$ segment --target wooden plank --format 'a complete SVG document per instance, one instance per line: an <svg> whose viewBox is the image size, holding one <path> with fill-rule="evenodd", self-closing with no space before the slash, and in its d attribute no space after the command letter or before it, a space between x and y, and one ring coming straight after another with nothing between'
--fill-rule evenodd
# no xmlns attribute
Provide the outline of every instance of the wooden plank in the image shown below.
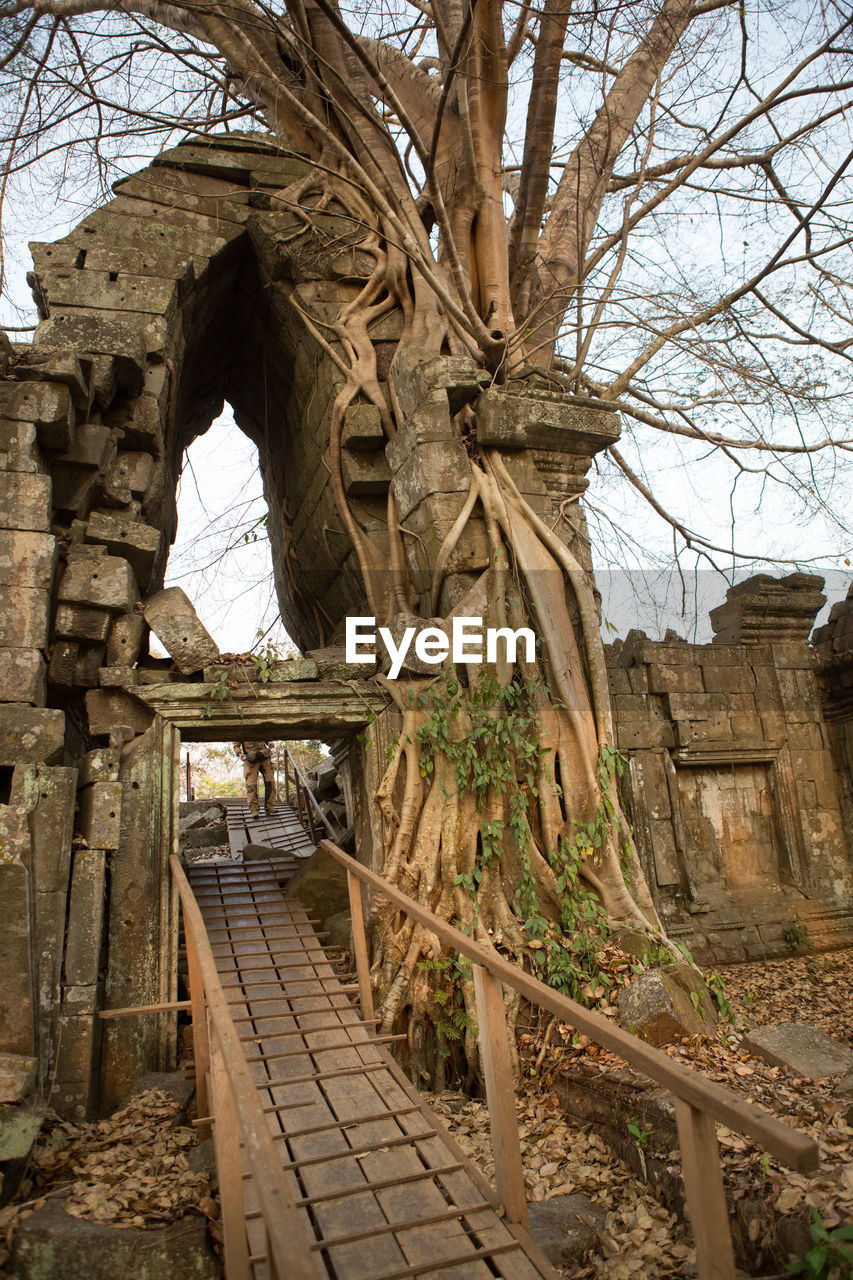
<svg viewBox="0 0 853 1280"><path fill-rule="evenodd" d="M686 1206L696 1244L698 1274L701 1280L735 1280L736 1270L727 1208L714 1121L709 1115L676 1097L674 1101L686 1197Z"/></svg>
<svg viewBox="0 0 853 1280"><path fill-rule="evenodd" d="M214 1045L211 1056L211 1075L215 1124L214 1137L222 1220L226 1274L229 1280L249 1280L250 1272L246 1231L239 1129L235 1107L226 1072L220 1047Z"/></svg>
<svg viewBox="0 0 853 1280"><path fill-rule="evenodd" d="M480 965L473 965L473 972L478 1022L478 1041L487 1097L497 1189L508 1218L526 1228L528 1224L527 1203L516 1113L516 1092L510 1053L502 988L492 975Z"/></svg>

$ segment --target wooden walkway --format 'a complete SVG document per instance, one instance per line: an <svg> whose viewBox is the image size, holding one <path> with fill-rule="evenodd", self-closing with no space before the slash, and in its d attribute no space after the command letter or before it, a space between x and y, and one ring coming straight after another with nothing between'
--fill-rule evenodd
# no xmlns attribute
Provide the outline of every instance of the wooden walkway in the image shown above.
<svg viewBox="0 0 853 1280"><path fill-rule="evenodd" d="M253 816L244 800L236 801L227 799L219 802L226 805L226 819L231 856L239 861L244 847L247 843L266 845L272 850L297 858L308 858L317 847L299 820L296 809L284 802L277 803L272 814L267 816L262 808L259 818Z"/></svg>
<svg viewBox="0 0 853 1280"><path fill-rule="evenodd" d="M503 1219L495 1196L400 1071L371 1022L365 1022L350 1000L357 988L341 977L301 903L285 893L295 856L289 851L267 861L197 865L187 871L229 1008L303 1228L304 1246L315 1261L317 1275L340 1280L401 1280L405 1277L462 1280L526 1280L557 1275L524 1231ZM271 1276L258 1190L236 1151L223 1156L224 1128L213 1115L221 1179L242 1172L247 1250L246 1274L264 1280Z"/></svg>

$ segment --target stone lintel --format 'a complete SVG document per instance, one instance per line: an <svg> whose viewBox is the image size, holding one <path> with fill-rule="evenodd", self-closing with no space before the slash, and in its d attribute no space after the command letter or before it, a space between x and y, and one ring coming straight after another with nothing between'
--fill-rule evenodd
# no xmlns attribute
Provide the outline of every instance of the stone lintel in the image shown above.
<svg viewBox="0 0 853 1280"><path fill-rule="evenodd" d="M250 696L219 699L215 694L216 686L213 682L140 686L135 696L178 728L184 741L207 741L267 739L288 735L325 738L350 736L360 731L389 705L389 699L374 683L367 681L358 691L334 681L299 682L266 685L252 690Z"/></svg>
<svg viewBox="0 0 853 1280"><path fill-rule="evenodd" d="M480 444L505 449L534 449L567 454L589 459L618 440L621 432L618 414L573 404L568 396L548 397L541 393L518 394L500 389L489 389L481 395L477 403L477 439Z"/></svg>

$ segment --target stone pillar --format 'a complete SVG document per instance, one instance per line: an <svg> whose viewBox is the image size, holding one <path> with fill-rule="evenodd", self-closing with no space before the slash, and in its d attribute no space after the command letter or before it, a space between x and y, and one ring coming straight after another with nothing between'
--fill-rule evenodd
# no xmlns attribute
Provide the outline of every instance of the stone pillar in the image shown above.
<svg viewBox="0 0 853 1280"><path fill-rule="evenodd" d="M728 589L725 603L709 613L714 632L713 644L770 644L807 641L817 614L827 601L822 592L824 578L814 575L794 573L780 579L760 573Z"/></svg>
<svg viewBox="0 0 853 1280"><path fill-rule="evenodd" d="M103 1006L108 1009L171 1001L176 998L177 968L177 903L167 859L177 848L177 777L180 767L180 734L157 715L150 727L123 749L119 767L121 806L115 849L109 857L108 956ZM173 1067L176 1044L175 1015L157 1013L105 1021L101 1054L100 1099L103 1110L117 1104L143 1072Z"/></svg>

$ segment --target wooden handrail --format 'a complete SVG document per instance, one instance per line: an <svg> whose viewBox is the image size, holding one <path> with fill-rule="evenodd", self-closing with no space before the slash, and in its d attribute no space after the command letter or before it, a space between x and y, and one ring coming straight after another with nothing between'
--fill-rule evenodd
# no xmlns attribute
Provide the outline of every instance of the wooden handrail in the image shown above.
<svg viewBox="0 0 853 1280"><path fill-rule="evenodd" d="M333 841L338 834L322 810L310 786L289 751L285 748L285 773L287 778L288 763L292 768L294 775L294 783L298 793L300 786L308 798L308 802L322 822ZM314 839L313 823L309 813L309 824L311 828L311 838Z"/></svg>
<svg viewBox="0 0 853 1280"><path fill-rule="evenodd" d="M212 1066L214 1106L218 1143L230 1136L228 1159L233 1163L220 1183L226 1239L226 1267L229 1280L239 1280L250 1275L242 1214L242 1177L239 1166L241 1151L259 1203L265 1227L272 1274L279 1280L320 1280L326 1274L317 1267L309 1240L287 1183L271 1133L223 991L201 913L177 855L170 856L170 866L181 902L186 936L192 947L195 968L203 990L190 991L194 1009L200 1008L201 1020L193 1019L194 1032L203 1042ZM203 1080L203 1093L208 1097L208 1082Z"/></svg>
<svg viewBox="0 0 853 1280"><path fill-rule="evenodd" d="M770 1152L790 1168L804 1173L815 1169L819 1162L819 1150L815 1141L732 1094L722 1086L673 1061L669 1056L523 971L519 966L499 955L491 952L352 858L332 842L324 840L320 845L353 875L383 894L450 946L518 992L531 1003L547 1009L671 1091L690 1105L705 1111L733 1130L755 1137Z"/></svg>
<svg viewBox="0 0 853 1280"><path fill-rule="evenodd" d="M734 1131L752 1136L787 1166L809 1172L819 1164L819 1149L815 1141L735 1096L730 1091L675 1062L665 1054L536 979L519 966L474 941L343 852L333 841L324 840L320 846L346 868L352 912L353 932L362 1008L374 1012L363 918L363 884L372 887L472 963L480 1055L485 1085L497 1187L508 1219L527 1226L526 1194L514 1103L515 1096L501 982L581 1031L672 1092L679 1140L687 1214L693 1227L699 1280L736 1280L735 1258L714 1120L720 1121Z"/></svg>

